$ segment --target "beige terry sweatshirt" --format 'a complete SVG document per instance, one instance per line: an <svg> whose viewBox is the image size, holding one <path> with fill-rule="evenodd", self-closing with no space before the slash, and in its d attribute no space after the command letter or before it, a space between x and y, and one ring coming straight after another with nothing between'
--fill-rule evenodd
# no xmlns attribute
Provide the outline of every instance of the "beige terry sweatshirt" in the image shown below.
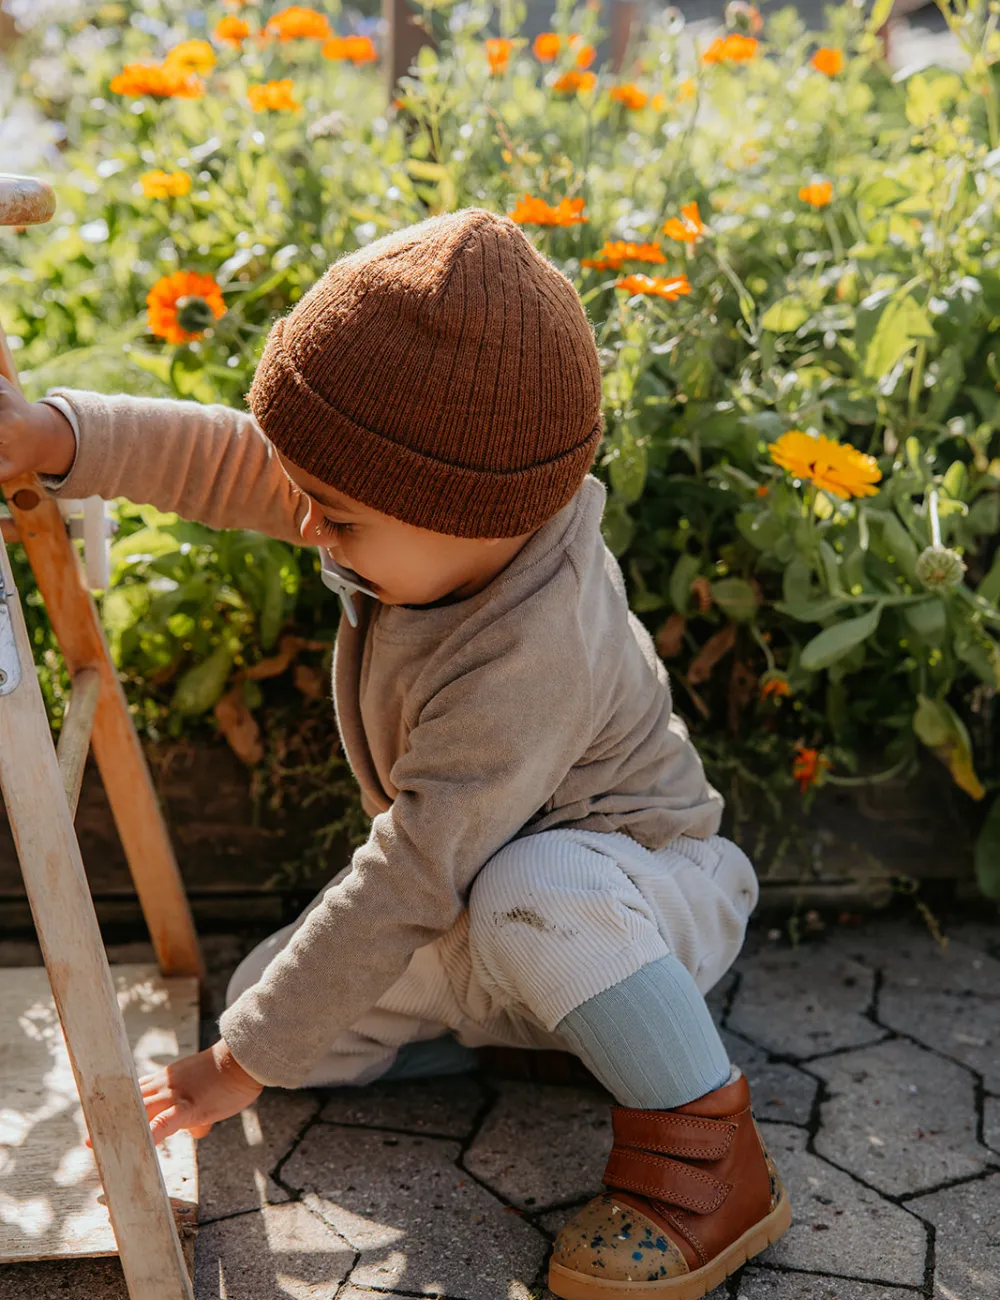
<svg viewBox="0 0 1000 1300"><path fill-rule="evenodd" d="M646 630L629 610L622 575L599 530L606 490L590 475L572 500L534 534L505 570L477 595L435 608L391 606L357 595L358 628L341 619L335 652L334 695L338 729L372 823L368 841L355 852L348 875L330 891L263 974L220 1018L220 1031L240 1064L265 1084L295 1088L343 1030L356 1021L403 972L413 951L450 930L460 915L476 872L508 840L559 826L625 832L648 848L661 848L680 833L702 838L718 832L723 801L709 784L683 722L673 714L667 676ZM290 480L253 417L224 407L56 390L76 414L80 434L76 462L58 492L69 497L121 496L221 528L250 528L295 543L310 500Z"/></svg>

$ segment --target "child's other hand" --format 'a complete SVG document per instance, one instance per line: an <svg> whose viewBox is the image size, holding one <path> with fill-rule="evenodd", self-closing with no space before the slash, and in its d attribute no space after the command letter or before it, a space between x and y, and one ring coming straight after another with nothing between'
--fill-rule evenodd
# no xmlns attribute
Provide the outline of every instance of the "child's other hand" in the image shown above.
<svg viewBox="0 0 1000 1300"><path fill-rule="evenodd" d="M213 1124L240 1112L255 1101L264 1088L237 1063L224 1040L220 1039L210 1048L196 1054L181 1058L155 1073L140 1077L139 1082L154 1142L158 1144L180 1129L187 1128L196 1137L206 1136ZM89 1135L85 1145L93 1147Z"/></svg>
<svg viewBox="0 0 1000 1300"><path fill-rule="evenodd" d="M38 473L61 477L70 471L76 454L76 440L70 423L55 407L45 403L29 403L6 378L0 377L0 483L28 473Z"/></svg>

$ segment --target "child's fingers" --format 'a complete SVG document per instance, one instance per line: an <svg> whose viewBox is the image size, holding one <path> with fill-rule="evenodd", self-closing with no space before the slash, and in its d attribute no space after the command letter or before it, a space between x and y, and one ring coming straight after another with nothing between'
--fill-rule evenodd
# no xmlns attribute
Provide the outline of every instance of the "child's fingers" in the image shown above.
<svg viewBox="0 0 1000 1300"><path fill-rule="evenodd" d="M155 1146L184 1126L184 1107L175 1104L160 1112L155 1118L151 1120L150 1127Z"/></svg>

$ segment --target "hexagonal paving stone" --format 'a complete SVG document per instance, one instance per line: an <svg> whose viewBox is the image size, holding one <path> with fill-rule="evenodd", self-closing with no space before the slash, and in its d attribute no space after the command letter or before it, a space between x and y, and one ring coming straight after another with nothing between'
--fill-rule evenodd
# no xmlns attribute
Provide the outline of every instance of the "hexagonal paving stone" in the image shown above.
<svg viewBox="0 0 1000 1300"><path fill-rule="evenodd" d="M908 1205L914 1212L927 1218L936 1228L936 1298L960 1300L993 1300L1000 1295L1000 1173L987 1178L938 1192L912 1201Z"/></svg>
<svg viewBox="0 0 1000 1300"><path fill-rule="evenodd" d="M794 1269L912 1287L922 1285L927 1238L923 1225L912 1215L806 1151L806 1133L789 1125L761 1124L762 1133L790 1194L793 1217L792 1227L763 1257L770 1263Z"/></svg>
<svg viewBox="0 0 1000 1300"><path fill-rule="evenodd" d="M332 1300L356 1258L353 1248L302 1203L288 1203L216 1221L199 1229L195 1250L195 1300Z"/></svg>
<svg viewBox="0 0 1000 1300"><path fill-rule="evenodd" d="M822 1105L822 1123L815 1140L815 1150L880 1189L895 1196L930 1188L945 1181L978 1173L989 1161L989 1153L977 1142L974 1081L966 1070L909 1042L894 1040L862 1050L814 1062L811 1068L826 1079L832 1097Z"/></svg>
<svg viewBox="0 0 1000 1300"><path fill-rule="evenodd" d="M464 1157L465 1166L496 1192L518 1207L537 1209L600 1192L601 1178L611 1146L610 1107L591 1093L580 1089L516 1083L503 1084L499 1099Z"/></svg>
<svg viewBox="0 0 1000 1300"><path fill-rule="evenodd" d="M530 1285L549 1249L541 1233L506 1208L456 1165L460 1149L456 1142L324 1124L311 1127L282 1170L288 1184L304 1191L304 1202L318 1213L362 1255L350 1278L359 1287L454 1295L470 1300L506 1300L512 1283Z"/></svg>
<svg viewBox="0 0 1000 1300"><path fill-rule="evenodd" d="M1000 1093L1000 962L976 948L952 941L943 953L939 945L927 940L889 948L881 959L884 981L879 1000L878 1018L882 1024L906 1034L981 1073L987 1088Z"/></svg>
<svg viewBox="0 0 1000 1300"><path fill-rule="evenodd" d="M838 1278L824 1278L806 1274L792 1274L750 1269L743 1275L737 1295L737 1300L911 1300L916 1300L920 1293L916 1291Z"/></svg>
<svg viewBox="0 0 1000 1300"><path fill-rule="evenodd" d="M382 1127L420 1134L424 1132L463 1140L471 1133L476 1117L484 1104L485 1094L480 1082L466 1077L369 1084L360 1088L324 1091L325 1103L319 1117L324 1121L378 1128Z"/></svg>
<svg viewBox="0 0 1000 1300"><path fill-rule="evenodd" d="M739 1066L746 1076L751 1090L754 1112L758 1120L767 1119L805 1125L809 1122L815 1097L819 1086L816 1080L788 1063L771 1063L765 1051L723 1029L722 1038L732 1061Z"/></svg>
<svg viewBox="0 0 1000 1300"><path fill-rule="evenodd" d="M884 1031L871 1023L864 1014L871 1002L874 980L873 972L845 956L840 948L827 944L814 947L764 952L739 964L742 978L727 1025L772 1052L797 1058L805 1058L837 1048L857 1046L884 1038Z"/></svg>
<svg viewBox="0 0 1000 1300"><path fill-rule="evenodd" d="M253 1106L223 1122L217 1123L206 1137L198 1141L199 1188L200 1194L199 1221L203 1223L223 1216L258 1208L261 1204L286 1202L290 1196L269 1176L309 1119L317 1113L319 1104L315 1097L305 1092L266 1088Z"/></svg>

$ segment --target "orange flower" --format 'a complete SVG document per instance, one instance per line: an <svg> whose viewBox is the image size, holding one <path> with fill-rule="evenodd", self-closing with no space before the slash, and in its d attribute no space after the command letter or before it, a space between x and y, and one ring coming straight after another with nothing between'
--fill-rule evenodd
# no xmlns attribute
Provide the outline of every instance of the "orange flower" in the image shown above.
<svg viewBox="0 0 1000 1300"><path fill-rule="evenodd" d="M615 288L627 290L631 294L645 294L663 297L669 301L675 301L681 295L691 294L691 287L685 274L668 278L651 277L641 273L631 274L616 282Z"/></svg>
<svg viewBox="0 0 1000 1300"><path fill-rule="evenodd" d="M818 750L806 747L800 744L796 744L796 756L793 762L792 775L799 784L800 792L804 794L809 788L820 781L824 769L828 769L832 766L831 762L820 754Z"/></svg>
<svg viewBox="0 0 1000 1300"><path fill-rule="evenodd" d="M725 62L746 62L755 58L759 43L757 39L732 32L724 38L716 37L702 56L702 63L711 64Z"/></svg>
<svg viewBox="0 0 1000 1300"><path fill-rule="evenodd" d="M876 495L882 475L874 458L858 450L849 444L843 444L822 435L814 436L799 430L789 430L774 441L767 450L771 460L789 472L797 479L811 481L818 487L843 499Z"/></svg>
<svg viewBox="0 0 1000 1300"><path fill-rule="evenodd" d="M213 37L219 44L226 44L236 48L250 35L250 25L244 20L234 15L227 15L219 20L213 31Z"/></svg>
<svg viewBox="0 0 1000 1300"><path fill-rule="evenodd" d="M144 196L150 198L180 197L189 193L191 188L191 181L189 176L183 171L168 173L161 170L154 170L143 174L140 178L140 182Z"/></svg>
<svg viewBox="0 0 1000 1300"><path fill-rule="evenodd" d="M610 97L614 100L621 103L630 110L639 110L646 106L649 96L633 83L625 83L610 89Z"/></svg>
<svg viewBox="0 0 1000 1300"><path fill-rule="evenodd" d="M789 697L792 692L787 680L782 676L773 676L768 678L762 683L760 693L762 699Z"/></svg>
<svg viewBox="0 0 1000 1300"><path fill-rule="evenodd" d="M212 276L188 271L178 271L159 280L150 290L146 299L148 310L148 325L150 332L174 344L184 343L200 337L213 321L224 315L226 310L220 288Z"/></svg>
<svg viewBox="0 0 1000 1300"><path fill-rule="evenodd" d="M575 64L578 69L586 69L592 64L596 56L596 50L593 45L582 42L582 38L578 35L571 35L568 42L571 49L576 50Z"/></svg>
<svg viewBox="0 0 1000 1300"><path fill-rule="evenodd" d="M561 47L561 40L558 34L551 32L543 32L535 38L532 48L535 55L541 62L552 62L557 56Z"/></svg>
<svg viewBox="0 0 1000 1300"><path fill-rule="evenodd" d="M355 35L345 37L331 36L324 44L321 50L322 56L332 61L349 59L357 66L363 63L377 61L378 55L377 50L371 38Z"/></svg>
<svg viewBox="0 0 1000 1300"><path fill-rule="evenodd" d="M301 106L295 99L293 93L293 82L290 77L279 80L273 80L266 83L249 85L247 89L247 95L253 111L298 111Z"/></svg>
<svg viewBox="0 0 1000 1300"><path fill-rule="evenodd" d="M812 66L818 71L832 77L841 72L844 64L844 57L842 51L835 47L821 47L816 50L811 59Z"/></svg>
<svg viewBox="0 0 1000 1300"><path fill-rule="evenodd" d="M326 40L333 34L326 16L311 8L304 6L292 5L273 15L265 25L264 32L267 37L275 37L282 43L297 39L307 39Z"/></svg>
<svg viewBox="0 0 1000 1300"><path fill-rule="evenodd" d="M689 101L695 98L697 93L697 85L695 79L689 78L679 83L677 90L677 103L683 103Z"/></svg>
<svg viewBox="0 0 1000 1300"><path fill-rule="evenodd" d="M186 72L208 74L216 64L216 56L207 40L193 39L181 43L171 49L164 60L164 67L181 69Z"/></svg>
<svg viewBox="0 0 1000 1300"><path fill-rule="evenodd" d="M814 183L801 187L798 192L799 199L817 208L828 205L832 198L832 184L828 180Z"/></svg>
<svg viewBox="0 0 1000 1300"><path fill-rule="evenodd" d="M485 41L485 48L491 75L496 75L507 70L514 45L512 40L504 38L490 38Z"/></svg>
<svg viewBox="0 0 1000 1300"><path fill-rule="evenodd" d="M681 206L681 218L670 218L664 224L662 232L675 241L693 244L708 231L701 219L697 202Z"/></svg>
<svg viewBox="0 0 1000 1300"><path fill-rule="evenodd" d="M596 83L596 74L589 72L582 72L571 70L559 77L553 85L555 91L563 93L571 93L588 91L592 89Z"/></svg>
<svg viewBox="0 0 1000 1300"><path fill-rule="evenodd" d="M666 260L658 244L652 243L637 243L621 241L606 241L597 258L583 259L581 265L600 270L619 270L624 262L628 260L652 263L662 263Z"/></svg>
<svg viewBox="0 0 1000 1300"><path fill-rule="evenodd" d="M148 95L157 98L198 98L204 94L204 86L200 79L179 66L136 64L128 64L110 81L110 89L113 93L136 97Z"/></svg>
<svg viewBox="0 0 1000 1300"><path fill-rule="evenodd" d="M583 198L563 198L554 208L542 199L525 194L510 215L511 220L520 224L528 224L566 227L590 220L582 214L585 201Z"/></svg>

